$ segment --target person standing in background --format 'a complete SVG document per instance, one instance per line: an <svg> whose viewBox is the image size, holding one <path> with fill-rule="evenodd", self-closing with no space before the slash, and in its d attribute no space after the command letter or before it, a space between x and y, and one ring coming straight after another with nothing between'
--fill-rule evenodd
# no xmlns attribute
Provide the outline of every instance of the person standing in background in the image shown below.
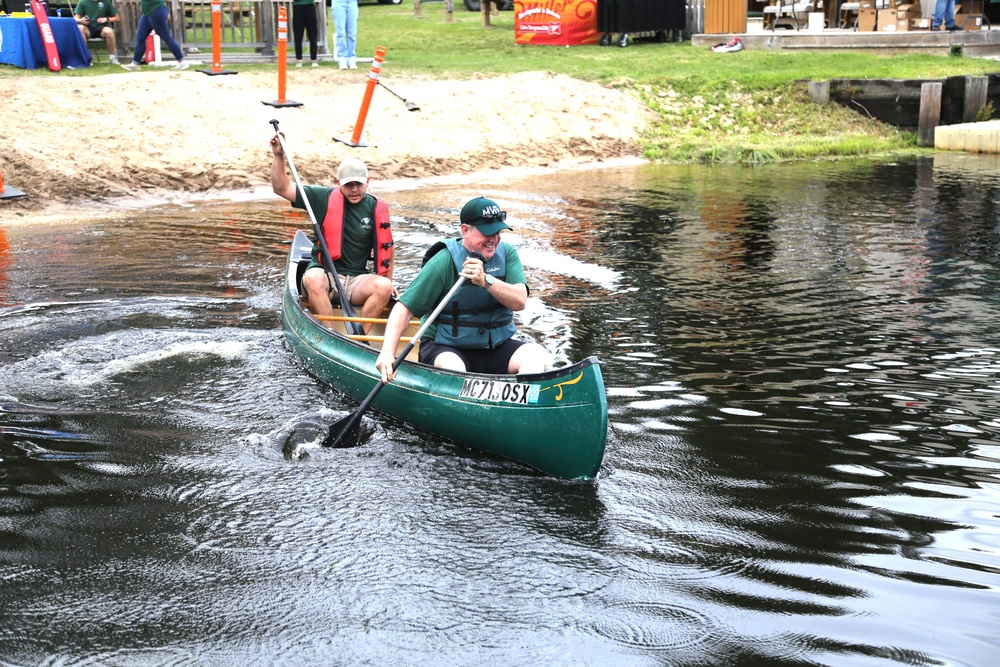
<svg viewBox="0 0 1000 667"><path fill-rule="evenodd" d="M136 43L131 62L124 64L122 68L132 71L137 71L141 68L139 60L145 52L145 42L150 33L155 30L158 36L165 42L177 61L174 67L175 70L185 70L190 65L185 61L183 51L171 34L168 21L169 17L169 11L164 0L140 0L140 9L141 13L136 30Z"/></svg>
<svg viewBox="0 0 1000 667"><path fill-rule="evenodd" d="M944 26L943 30L952 31L958 31L962 29L955 23L954 16L955 0L936 0L932 16L932 21L931 30L936 31L942 28L942 23Z"/></svg>
<svg viewBox="0 0 1000 667"><path fill-rule="evenodd" d="M310 57L313 68L318 66L317 58L318 54L317 36L318 28L314 0L293 0L293 31L296 62L296 67L302 67L302 46L304 33L308 35L310 50Z"/></svg>
<svg viewBox="0 0 1000 667"><path fill-rule="evenodd" d="M358 4L357 0L332 0L332 14L335 25L335 47L340 69L356 69L356 44L357 34Z"/></svg>

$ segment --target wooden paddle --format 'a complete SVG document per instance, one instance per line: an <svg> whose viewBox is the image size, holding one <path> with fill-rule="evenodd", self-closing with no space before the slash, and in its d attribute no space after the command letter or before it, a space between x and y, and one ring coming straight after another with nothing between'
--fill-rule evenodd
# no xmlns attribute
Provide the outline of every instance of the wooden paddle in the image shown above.
<svg viewBox="0 0 1000 667"><path fill-rule="evenodd" d="M380 378L376 385L355 412L333 424L323 446L329 447L342 448L357 446L359 437L358 428L362 416L368 408L384 385ZM429 326L434 322L465 281L464 276L459 276L458 280L420 327L403 350L395 359L392 366L393 371L397 370L414 346L420 339ZM485 257L478 252L470 253L485 264Z"/></svg>
<svg viewBox="0 0 1000 667"><path fill-rule="evenodd" d="M321 259L323 267L328 274L332 274L338 294L342 311L347 317L355 317L354 311L346 295L329 253L329 249L298 175L282 135L279 130L277 118L269 121L273 125L275 133L279 140L288 165L304 203L313 227L314 233L319 243ZM364 335L363 325L353 320L348 325L350 332L356 335Z"/></svg>

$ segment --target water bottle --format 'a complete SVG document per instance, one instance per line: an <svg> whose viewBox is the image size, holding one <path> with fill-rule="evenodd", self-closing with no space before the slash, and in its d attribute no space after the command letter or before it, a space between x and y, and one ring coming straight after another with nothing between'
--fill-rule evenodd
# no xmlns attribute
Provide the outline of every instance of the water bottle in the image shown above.
<svg viewBox="0 0 1000 667"><path fill-rule="evenodd" d="M62 15L62 10L61 8L57 8L57 17L61 17Z"/></svg>

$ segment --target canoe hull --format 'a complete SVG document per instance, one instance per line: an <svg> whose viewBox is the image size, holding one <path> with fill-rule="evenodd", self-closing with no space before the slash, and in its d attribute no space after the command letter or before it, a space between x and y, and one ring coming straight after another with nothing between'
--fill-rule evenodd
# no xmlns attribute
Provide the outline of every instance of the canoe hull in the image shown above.
<svg viewBox="0 0 1000 667"><path fill-rule="evenodd" d="M406 360L400 367L396 380L382 389L372 404L373 409L447 439L529 465L545 473L565 479L593 479L597 475L604 455L607 432L607 404L602 375L596 358L591 357L573 365L540 374L515 376L449 372ZM284 332L290 347L313 375L356 400L364 400L379 380L374 364L378 350L322 325L302 304L296 285L302 247L310 247L306 236L299 231L289 256L282 308Z"/></svg>

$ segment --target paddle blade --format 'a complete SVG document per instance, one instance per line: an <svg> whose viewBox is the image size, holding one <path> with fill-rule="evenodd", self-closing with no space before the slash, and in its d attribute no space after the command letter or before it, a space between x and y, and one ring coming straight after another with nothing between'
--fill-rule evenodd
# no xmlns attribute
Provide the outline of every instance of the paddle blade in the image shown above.
<svg viewBox="0 0 1000 667"><path fill-rule="evenodd" d="M327 438L322 442L322 447L341 448L351 448L359 446L370 436L372 429L367 426L359 414L355 412L336 422L331 426Z"/></svg>

